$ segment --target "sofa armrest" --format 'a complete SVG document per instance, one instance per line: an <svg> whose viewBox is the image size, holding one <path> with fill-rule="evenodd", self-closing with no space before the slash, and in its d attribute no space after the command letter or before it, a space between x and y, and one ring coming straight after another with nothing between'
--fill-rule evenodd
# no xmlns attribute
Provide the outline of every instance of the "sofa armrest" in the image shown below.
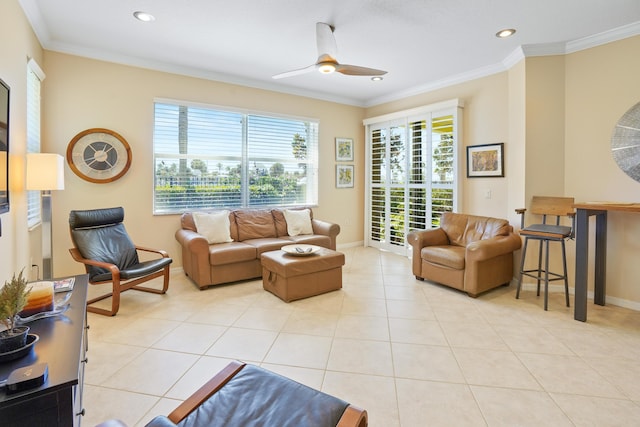
<svg viewBox="0 0 640 427"><path fill-rule="evenodd" d="M442 228L434 228L436 229L416 230L412 230L407 236L407 241L412 247L412 272L417 277L421 276L421 249L428 246L435 246L448 245L449 241L448 237Z"/></svg>
<svg viewBox="0 0 640 427"><path fill-rule="evenodd" d="M175 232L175 237L182 247L182 259L184 272L200 287L211 285L209 254L209 245L205 237L191 230L184 229L180 229Z"/></svg>
<svg viewBox="0 0 640 427"><path fill-rule="evenodd" d="M467 244L465 258L468 262L481 261L493 258L502 255L510 253L520 249L522 242L520 236L514 233L511 233L506 236L497 236L492 238L473 242L468 245Z"/></svg>
<svg viewBox="0 0 640 427"><path fill-rule="evenodd" d="M409 244L418 249L428 246L435 246L448 245L450 242L445 232L440 228L434 228L436 229L416 230L411 231L407 236L407 240Z"/></svg>
<svg viewBox="0 0 640 427"><path fill-rule="evenodd" d="M335 250L336 248L336 239L341 230L339 225L334 223L329 222L316 219L312 219L311 221L314 234L323 235L330 237L331 241L331 245L330 249Z"/></svg>

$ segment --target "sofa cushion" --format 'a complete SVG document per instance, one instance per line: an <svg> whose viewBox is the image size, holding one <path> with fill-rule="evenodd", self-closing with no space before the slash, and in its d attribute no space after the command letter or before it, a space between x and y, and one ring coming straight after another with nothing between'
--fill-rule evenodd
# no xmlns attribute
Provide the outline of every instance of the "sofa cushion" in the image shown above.
<svg viewBox="0 0 640 427"><path fill-rule="evenodd" d="M277 237L288 236L287 223L286 219L284 215L284 209L274 208L272 212L276 228ZM311 219L313 219L313 211L311 208L301 207L294 207L287 210L297 210L308 209L309 213Z"/></svg>
<svg viewBox="0 0 640 427"><path fill-rule="evenodd" d="M195 222L194 224L193 215L190 211L182 214L181 219L181 228L187 230L197 232ZM237 241L238 239L237 227L236 225L235 216L233 212L229 212L230 232L230 236L233 241Z"/></svg>
<svg viewBox="0 0 640 427"><path fill-rule="evenodd" d="M208 398L184 419L179 425L185 427L208 426L337 426L349 403L259 367L247 364L241 371Z"/></svg>
<svg viewBox="0 0 640 427"><path fill-rule="evenodd" d="M257 258L259 259L262 253L272 251L279 250L283 246L290 244L292 244L292 242L286 238L262 238L258 239L250 239L243 242L256 248Z"/></svg>
<svg viewBox="0 0 640 427"><path fill-rule="evenodd" d="M241 242L231 242L229 243L222 243L209 246L209 261L212 266L217 265L222 265L231 264L239 262L250 261L260 257L255 247Z"/></svg>
<svg viewBox="0 0 640 427"><path fill-rule="evenodd" d="M289 236L308 235L313 234L313 231L309 209L293 210L285 209L283 213L287 223L287 232Z"/></svg>
<svg viewBox="0 0 640 427"><path fill-rule="evenodd" d="M307 244L321 246L326 248L330 248L331 244L331 239L329 236L312 234L313 235L308 235L288 236L287 239L291 241L289 244Z"/></svg>
<svg viewBox="0 0 640 427"><path fill-rule="evenodd" d="M229 211L225 210L209 213L201 212L194 212L192 216L197 232L205 237L209 244L223 243L232 241L230 234L230 230Z"/></svg>
<svg viewBox="0 0 640 427"><path fill-rule="evenodd" d="M270 210L248 210L240 210L234 211L236 223L238 228L238 240L243 241L251 239L266 238L276 238L276 231L274 219Z"/></svg>
<svg viewBox="0 0 640 427"><path fill-rule="evenodd" d="M459 246L428 246L421 249L421 258L429 263L447 267L452 269L461 270L465 269L465 254L466 250L465 247Z"/></svg>
<svg viewBox="0 0 640 427"><path fill-rule="evenodd" d="M452 245L462 246L466 247L469 243L490 238L501 235L507 236L511 230L508 220L479 216L450 213L444 213L441 218L441 228L445 231Z"/></svg>

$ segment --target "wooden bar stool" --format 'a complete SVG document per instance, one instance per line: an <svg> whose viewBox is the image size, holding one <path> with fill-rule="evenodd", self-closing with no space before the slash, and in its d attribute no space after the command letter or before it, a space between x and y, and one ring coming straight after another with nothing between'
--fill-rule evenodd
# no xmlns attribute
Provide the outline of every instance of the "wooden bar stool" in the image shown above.
<svg viewBox="0 0 640 427"><path fill-rule="evenodd" d="M548 286L550 281L563 280L565 285L565 291L566 307L570 306L569 299L565 244L565 240L574 236L575 213L573 208L574 198L566 197L549 197L533 196L530 212L536 215L542 215L542 222L524 227L524 214L527 209L516 209L517 213L521 215L521 226L520 235L525 237L522 253L516 295L517 300L520 294L523 275L537 279L537 295L540 296L540 285L543 280L545 285L544 310L548 309ZM560 242L562 251L563 274L556 273L549 270L549 242ZM537 269L525 269L526 254L529 240L539 240L538 263ZM568 217L572 219L572 226L561 225L560 221L562 217ZM555 224L547 222L555 216ZM544 269L542 265L543 251L545 256Z"/></svg>

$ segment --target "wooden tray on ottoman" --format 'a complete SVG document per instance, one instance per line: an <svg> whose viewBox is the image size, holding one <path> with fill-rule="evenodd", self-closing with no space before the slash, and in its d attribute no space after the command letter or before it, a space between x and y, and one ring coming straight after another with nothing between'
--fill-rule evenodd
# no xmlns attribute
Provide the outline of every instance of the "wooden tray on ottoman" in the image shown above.
<svg viewBox="0 0 640 427"><path fill-rule="evenodd" d="M313 254L306 256L299 256L291 255L282 250L266 252L261 255L263 288L286 302L313 296L340 289L342 288L342 267L346 261L343 253L324 248L319 248Z"/></svg>

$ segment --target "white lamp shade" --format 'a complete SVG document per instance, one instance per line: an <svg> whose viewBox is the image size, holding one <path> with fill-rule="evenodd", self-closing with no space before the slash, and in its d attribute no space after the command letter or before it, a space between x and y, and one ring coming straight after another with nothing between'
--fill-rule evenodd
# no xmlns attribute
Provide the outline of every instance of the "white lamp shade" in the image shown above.
<svg viewBox="0 0 640 427"><path fill-rule="evenodd" d="M29 153L27 156L27 165L26 190L64 190L64 159L60 154L42 153Z"/></svg>

